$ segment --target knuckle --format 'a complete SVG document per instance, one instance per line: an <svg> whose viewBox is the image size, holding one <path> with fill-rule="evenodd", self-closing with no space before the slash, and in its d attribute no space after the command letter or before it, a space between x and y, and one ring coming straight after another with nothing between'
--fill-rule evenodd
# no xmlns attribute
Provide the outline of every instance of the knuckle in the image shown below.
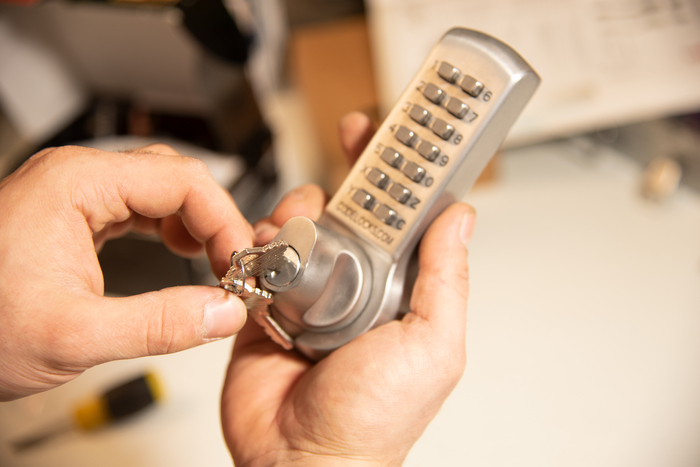
<svg viewBox="0 0 700 467"><path fill-rule="evenodd" d="M170 155L180 155L174 148L169 145L161 143L155 143L145 146L143 149L144 152L150 153Z"/></svg>
<svg viewBox="0 0 700 467"><path fill-rule="evenodd" d="M63 166L75 160L90 154L91 149L77 146L64 146L60 147L47 149L36 154L30 158L29 162L33 167L47 169L52 169L58 166Z"/></svg>
<svg viewBox="0 0 700 467"><path fill-rule="evenodd" d="M177 345L177 327L173 320L174 314L166 302L156 311L152 313L148 323L147 346L147 351L148 355L162 355L172 353L175 349Z"/></svg>
<svg viewBox="0 0 700 467"><path fill-rule="evenodd" d="M199 159L187 156L182 157L182 162L186 165L186 169L199 176L211 177L211 173L208 167L204 162Z"/></svg>

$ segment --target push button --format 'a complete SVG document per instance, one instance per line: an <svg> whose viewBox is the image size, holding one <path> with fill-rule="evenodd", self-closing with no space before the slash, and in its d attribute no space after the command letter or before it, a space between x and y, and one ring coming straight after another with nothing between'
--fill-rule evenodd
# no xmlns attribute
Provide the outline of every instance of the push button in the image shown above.
<svg viewBox="0 0 700 467"><path fill-rule="evenodd" d="M422 107L414 104L409 111L409 115L413 120L422 125L426 125L430 121L432 114L428 111Z"/></svg>
<svg viewBox="0 0 700 467"><path fill-rule="evenodd" d="M411 191L402 185L397 183L393 183L388 190L389 195L401 204L405 204L409 200L411 195Z"/></svg>
<svg viewBox="0 0 700 467"><path fill-rule="evenodd" d="M470 109L468 105L456 98L452 97L447 101L446 108L451 114L460 119L467 115Z"/></svg>
<svg viewBox="0 0 700 467"><path fill-rule="evenodd" d="M376 168L369 168L366 172L366 177L368 181L379 188L383 189L387 184L389 180L388 176L380 170Z"/></svg>
<svg viewBox="0 0 700 467"><path fill-rule="evenodd" d="M442 62L438 70L439 76L451 83L455 82L460 74L461 73L459 69L454 67L450 64L446 62Z"/></svg>
<svg viewBox="0 0 700 467"><path fill-rule="evenodd" d="M387 206L383 204L379 203L374 207L373 212L374 214L379 220L388 225L392 225L396 220L398 216L396 211Z"/></svg>
<svg viewBox="0 0 700 467"><path fill-rule="evenodd" d="M374 197L364 190L361 189L357 189L352 196L353 201L357 204L364 209L369 209L373 206L374 202Z"/></svg>
<svg viewBox="0 0 700 467"><path fill-rule="evenodd" d="M402 164L403 160L403 156L392 148L388 147L385 148L380 157L382 160L392 167L397 168Z"/></svg>
<svg viewBox="0 0 700 467"><path fill-rule="evenodd" d="M468 94L473 97L477 97L480 94L484 87L483 83L480 82L474 78L466 74L462 79L460 83L460 87Z"/></svg>
<svg viewBox="0 0 700 467"><path fill-rule="evenodd" d="M410 179L415 182L420 182L425 175L426 171L419 165L409 161L405 165L402 169L402 172Z"/></svg>
<svg viewBox="0 0 700 467"><path fill-rule="evenodd" d="M436 119L433 123L431 127L434 133L443 139L446 140L450 138L454 131L454 127L441 119Z"/></svg>
<svg viewBox="0 0 700 467"><path fill-rule="evenodd" d="M415 142L416 142L417 138L416 134L408 128L404 126L400 126L396 132L395 135L396 138L405 145L411 148Z"/></svg>
<svg viewBox="0 0 700 467"><path fill-rule="evenodd" d="M426 98L436 104L441 104L444 99L446 95L444 91L438 87L431 83L428 83L424 89L423 93Z"/></svg>
<svg viewBox="0 0 700 467"><path fill-rule="evenodd" d="M437 158L440 153L440 149L438 147L427 141L422 141L416 149L421 156L429 161L433 161Z"/></svg>

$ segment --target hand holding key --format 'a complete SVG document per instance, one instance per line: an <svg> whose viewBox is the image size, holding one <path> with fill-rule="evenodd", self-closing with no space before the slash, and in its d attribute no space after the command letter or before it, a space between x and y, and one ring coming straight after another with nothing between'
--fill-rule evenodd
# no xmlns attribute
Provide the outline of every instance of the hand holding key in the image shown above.
<svg viewBox="0 0 700 467"><path fill-rule="evenodd" d="M167 146L157 145L141 150L118 154L77 147L48 149L36 155L0 184L0 401L17 398L57 386L75 377L91 366L111 360L174 352L237 332L246 320L245 309L240 299L222 289L210 287L176 287L131 297L116 298L103 296L103 278L96 252L107 239L122 235L131 230L147 234L158 233L171 250L186 257L199 254L205 247L215 273L222 275L227 269L231 248L243 249L252 245L252 231L226 192L218 186L204 164L196 160L180 156Z"/></svg>
<svg viewBox="0 0 700 467"><path fill-rule="evenodd" d="M420 249L420 270L411 302L411 312L400 321L394 321L364 334L315 365L293 352L285 351L272 341L255 322L249 322L237 338L222 398L222 420L225 437L237 465L273 465L279 462L308 465L399 465L460 378L465 364L465 329L468 282L466 245L470 239L475 217L473 209L463 204L455 204L435 221L424 237ZM304 186L289 194L269 218L256 226L258 244L267 244L287 220L300 214L317 220L327 199L318 187ZM354 113L343 121L340 138L352 160L358 156L372 132L368 118Z"/></svg>

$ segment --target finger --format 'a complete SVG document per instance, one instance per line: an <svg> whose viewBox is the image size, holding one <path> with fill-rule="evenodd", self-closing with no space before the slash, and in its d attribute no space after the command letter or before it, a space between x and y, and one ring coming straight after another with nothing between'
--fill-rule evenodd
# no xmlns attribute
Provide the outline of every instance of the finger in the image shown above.
<svg viewBox="0 0 700 467"><path fill-rule="evenodd" d="M281 227L290 219L294 217L301 216L307 217L313 220L319 219L327 202L327 196L321 188L315 185L304 185L291 191L283 198L275 209L271 216L271 220L274 225Z"/></svg>
<svg viewBox="0 0 700 467"><path fill-rule="evenodd" d="M72 311L73 315L87 317L88 323L80 323L83 336L89 328L89 342L84 342L79 351L87 357L96 359L88 364L96 364L117 359L134 358L143 356L168 354L191 348L211 340L230 336L238 332L245 324L247 313L243 302L236 296L220 288L200 286L172 287L171 288L125 298L93 297L86 299L79 305L85 308L85 314Z"/></svg>
<svg viewBox="0 0 700 467"><path fill-rule="evenodd" d="M248 348L254 345L256 346L261 345L271 352L279 351L283 349L269 337L258 323L251 319L246 324L236 337L236 341L234 345L234 356L243 349Z"/></svg>
<svg viewBox="0 0 700 467"><path fill-rule="evenodd" d="M138 214L133 214L130 218L124 221L108 225L100 231L93 234L93 241L96 251L99 253L107 240L122 237L131 231L146 236L154 235L158 232L160 224L160 219L154 219L145 217ZM197 243L200 251L203 247Z"/></svg>
<svg viewBox="0 0 700 467"><path fill-rule="evenodd" d="M271 216L260 220L254 225L255 239L255 245L264 245L272 241L284 224L293 217L302 216L315 220L320 218L328 198L324 191L317 186L313 185L304 185L291 191L282 199L273 212Z"/></svg>
<svg viewBox="0 0 700 467"><path fill-rule="evenodd" d="M203 250L203 245L193 238L185 226L181 217L176 215L172 215L166 217L161 220L159 229L160 237L164 244L173 252L185 258L194 258L200 255Z"/></svg>
<svg viewBox="0 0 700 467"><path fill-rule="evenodd" d="M257 222L254 226L255 237L254 244L257 246L263 246L271 242L280 230L280 227L275 224L270 218L264 218Z"/></svg>
<svg viewBox="0 0 700 467"><path fill-rule="evenodd" d="M98 232L109 223L125 221L134 212L150 218L163 218L171 215L178 214L191 237L205 246L215 273L221 275L228 269L228 259L232 250L241 250L252 245L252 229L236 207L229 194L216 183L204 163L191 158L157 154L116 154L82 148L70 148L72 158L81 157L77 180L82 184L81 189L73 190L74 204L84 216L93 232Z"/></svg>
<svg viewBox="0 0 700 467"><path fill-rule="evenodd" d="M411 312L407 317L413 314L428 322L435 331L432 335L447 345L463 343L466 326L466 314L469 291L468 256L467 246L472 234L476 216L473 207L459 203L451 206L437 218L429 228L421 242L419 253L419 271L415 284L411 302Z"/></svg>
<svg viewBox="0 0 700 467"><path fill-rule="evenodd" d="M176 215L169 216L161 220L151 219L135 213L132 217L134 220L131 230L148 235L148 234L159 233L161 239L166 246L173 252L183 257L189 258L193 258L198 256L202 253L203 245L193 238L185 227L181 218ZM138 154L155 154L177 156L182 155L169 145L156 143L144 147L133 151L126 151Z"/></svg>
<svg viewBox="0 0 700 467"><path fill-rule="evenodd" d="M161 219L156 219L143 216L136 213L132 215L133 222L130 227L131 231L135 232L142 235L148 236L156 234L159 232L160 228Z"/></svg>
<svg viewBox="0 0 700 467"><path fill-rule="evenodd" d="M371 121L367 115L359 112L354 112L344 116L341 121L339 127L340 138L341 144L346 154L351 165L356 161L373 136L375 129Z"/></svg>

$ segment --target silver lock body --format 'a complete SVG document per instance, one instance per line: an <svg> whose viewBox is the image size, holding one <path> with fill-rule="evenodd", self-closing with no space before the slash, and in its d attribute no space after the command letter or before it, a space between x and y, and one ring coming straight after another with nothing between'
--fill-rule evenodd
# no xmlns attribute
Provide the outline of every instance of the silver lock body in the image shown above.
<svg viewBox="0 0 700 467"><path fill-rule="evenodd" d="M301 218L291 219L274 239L288 242L298 255L298 265L295 256L281 281L272 278L277 272L272 270L262 278L262 286L275 293L271 316L291 337L296 348L309 358L317 360L362 334L397 317L412 287L411 278L406 278L409 263L425 230L441 212L468 192L537 88L540 79L528 64L512 49L494 38L475 31L458 28L448 32L433 50L372 139L317 223Z"/></svg>

